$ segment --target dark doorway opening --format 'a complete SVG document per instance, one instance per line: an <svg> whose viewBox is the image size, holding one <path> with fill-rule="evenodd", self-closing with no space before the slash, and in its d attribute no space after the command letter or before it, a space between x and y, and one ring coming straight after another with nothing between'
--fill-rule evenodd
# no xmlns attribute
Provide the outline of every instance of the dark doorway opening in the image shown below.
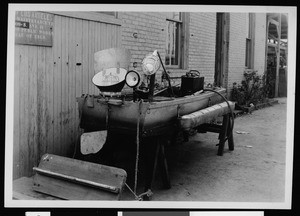
<svg viewBox="0 0 300 216"><path fill-rule="evenodd" d="M215 67L214 84L217 86L224 87L225 84L226 86L225 80L225 76L226 72L227 62L228 41L228 33L227 29L229 19L228 18L226 13L217 13L216 36L216 44L215 63Z"/></svg>

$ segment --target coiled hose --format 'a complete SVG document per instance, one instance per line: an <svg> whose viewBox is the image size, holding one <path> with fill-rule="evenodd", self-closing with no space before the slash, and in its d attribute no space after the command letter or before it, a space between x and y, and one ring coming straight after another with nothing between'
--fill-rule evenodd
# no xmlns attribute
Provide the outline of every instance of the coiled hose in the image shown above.
<svg viewBox="0 0 300 216"><path fill-rule="evenodd" d="M206 91L208 91L216 93L224 99L227 104L231 114L232 118L231 125L231 129L230 127L231 133L230 132L229 137L226 138L225 141L232 136L232 133L234 125L234 116L233 111L227 99L221 94L219 92L212 89L203 89L204 93Z"/></svg>

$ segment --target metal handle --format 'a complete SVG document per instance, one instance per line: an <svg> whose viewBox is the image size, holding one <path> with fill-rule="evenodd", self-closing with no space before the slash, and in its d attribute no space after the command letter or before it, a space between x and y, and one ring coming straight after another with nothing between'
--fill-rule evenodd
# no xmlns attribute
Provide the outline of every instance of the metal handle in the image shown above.
<svg viewBox="0 0 300 216"><path fill-rule="evenodd" d="M55 172L48 170L41 169L37 167L33 167L33 170L37 172L38 173L53 177L54 177L67 180L73 182L78 183L89 186L92 186L96 188L102 189L115 193L119 193L119 188L114 187L112 186L99 183L83 179L67 175Z"/></svg>
<svg viewBox="0 0 300 216"><path fill-rule="evenodd" d="M200 72L196 70L191 70L185 74L187 75L185 76L190 77L200 77Z"/></svg>

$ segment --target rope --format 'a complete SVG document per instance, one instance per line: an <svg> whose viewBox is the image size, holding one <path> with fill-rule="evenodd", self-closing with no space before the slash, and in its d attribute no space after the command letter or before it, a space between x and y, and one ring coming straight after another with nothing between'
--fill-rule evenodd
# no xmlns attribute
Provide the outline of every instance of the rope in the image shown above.
<svg viewBox="0 0 300 216"><path fill-rule="evenodd" d="M126 182L125 184L126 186L129 190L134 196L136 200L141 201L143 201L143 196L146 195L149 197L153 195L153 192L149 189L145 192L137 196L132 190Z"/></svg>
<svg viewBox="0 0 300 216"><path fill-rule="evenodd" d="M126 186L129 190L135 197L136 200L142 201L142 197L141 199L140 197L136 195L136 192L135 194L126 182L125 184Z"/></svg>
<svg viewBox="0 0 300 216"><path fill-rule="evenodd" d="M137 124L136 141L136 155L135 170L135 174L134 191L135 195L136 193L137 186L138 172L139 155L139 142L140 142L139 138L140 128L140 120L141 110L141 106L142 100L140 100L138 104L138 113Z"/></svg>

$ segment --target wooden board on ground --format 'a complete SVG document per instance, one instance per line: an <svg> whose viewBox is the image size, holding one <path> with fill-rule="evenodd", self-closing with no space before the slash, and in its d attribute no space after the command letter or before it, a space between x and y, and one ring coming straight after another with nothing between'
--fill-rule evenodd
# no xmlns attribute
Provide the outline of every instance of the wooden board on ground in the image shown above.
<svg viewBox="0 0 300 216"><path fill-rule="evenodd" d="M127 174L124 170L117 168L83 161L50 154L45 154L42 158L38 168L34 168L37 172L34 178L33 189L36 191L48 194L62 199L73 200L115 200L119 199L125 184Z"/></svg>
<svg viewBox="0 0 300 216"><path fill-rule="evenodd" d="M22 200L56 200L60 198L58 198L41 193L37 192L32 189L33 183L33 178L27 177L22 177L13 181L13 199Z"/></svg>

